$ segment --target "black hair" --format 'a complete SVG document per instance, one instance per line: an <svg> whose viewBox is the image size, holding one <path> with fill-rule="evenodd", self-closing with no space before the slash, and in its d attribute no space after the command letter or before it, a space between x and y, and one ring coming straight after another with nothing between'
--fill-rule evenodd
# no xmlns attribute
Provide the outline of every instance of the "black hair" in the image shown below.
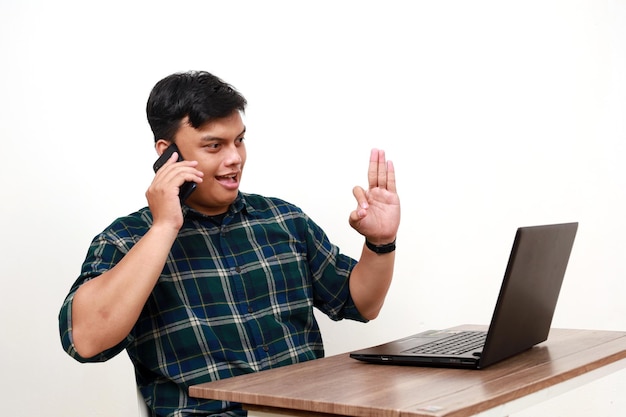
<svg viewBox="0 0 626 417"><path fill-rule="evenodd" d="M229 116L233 111L238 110L243 113L247 104L246 100L236 89L219 78L205 71L190 71L173 74L159 81L153 88L148 99L146 108L147 118L153 133L155 142L162 138L173 142L181 121L187 116L192 127L197 128L211 120Z"/></svg>

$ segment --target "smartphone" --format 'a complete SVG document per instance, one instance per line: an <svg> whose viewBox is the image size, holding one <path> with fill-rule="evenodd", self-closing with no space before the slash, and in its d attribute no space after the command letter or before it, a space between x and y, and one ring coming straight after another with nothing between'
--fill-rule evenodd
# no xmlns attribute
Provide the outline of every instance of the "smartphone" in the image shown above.
<svg viewBox="0 0 626 417"><path fill-rule="evenodd" d="M153 168L155 173L166 163L174 152L178 152L178 162L183 161L182 156L176 144L172 143L154 163ZM197 184L194 182L186 182L180 187L179 194L181 204L185 201L196 188Z"/></svg>

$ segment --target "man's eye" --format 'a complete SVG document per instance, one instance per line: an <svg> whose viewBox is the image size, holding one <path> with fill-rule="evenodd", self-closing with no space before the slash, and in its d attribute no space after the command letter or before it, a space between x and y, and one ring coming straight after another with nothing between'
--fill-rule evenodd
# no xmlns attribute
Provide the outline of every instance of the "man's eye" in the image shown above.
<svg viewBox="0 0 626 417"><path fill-rule="evenodd" d="M242 138L237 139L238 144L239 143L243 143L245 139L245 137L240 137Z"/></svg>

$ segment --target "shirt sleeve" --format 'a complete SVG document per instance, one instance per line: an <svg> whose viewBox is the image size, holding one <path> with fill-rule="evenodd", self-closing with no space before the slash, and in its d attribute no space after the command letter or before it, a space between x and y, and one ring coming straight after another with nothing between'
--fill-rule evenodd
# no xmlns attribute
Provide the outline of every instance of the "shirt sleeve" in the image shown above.
<svg viewBox="0 0 626 417"><path fill-rule="evenodd" d="M312 220L308 217L307 240L308 255L313 278L314 300L314 305L331 319L335 321L349 319L364 322L368 322L360 313L356 307L350 293L349 284L350 274L358 262L354 259L339 252L339 248L331 243L323 230Z"/></svg>
<svg viewBox="0 0 626 417"><path fill-rule="evenodd" d="M73 285L63 303L59 315L59 331L63 349L73 358L80 362L100 362L107 361L121 352L134 340L131 333L116 346L90 358L85 358L79 355L75 348L72 327L72 304L76 292L83 284L109 270L118 263L129 249L127 240L110 230L95 237L90 246L79 277Z"/></svg>
<svg viewBox="0 0 626 417"><path fill-rule="evenodd" d="M72 303L76 290L73 290L66 298L61 308L59 316L59 328L62 346L65 351L73 358L79 362L83 363L94 362L103 362L108 360L115 356L125 349L133 340L132 336L130 335L122 342L116 346L105 351L91 358L85 358L78 354L74 346L72 328Z"/></svg>

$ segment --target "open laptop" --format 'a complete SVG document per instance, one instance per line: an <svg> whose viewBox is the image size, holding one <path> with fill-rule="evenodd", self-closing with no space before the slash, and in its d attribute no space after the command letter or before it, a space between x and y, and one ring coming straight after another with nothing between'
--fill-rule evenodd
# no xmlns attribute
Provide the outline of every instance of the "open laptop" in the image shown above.
<svg viewBox="0 0 626 417"><path fill-rule="evenodd" d="M579 223L571 223L526 227L521 227L517 230L491 323L487 331L431 330L377 346L351 353L350 357L371 363L480 369L522 352L547 339L562 283ZM457 339L459 344L454 347L450 343Z"/></svg>

